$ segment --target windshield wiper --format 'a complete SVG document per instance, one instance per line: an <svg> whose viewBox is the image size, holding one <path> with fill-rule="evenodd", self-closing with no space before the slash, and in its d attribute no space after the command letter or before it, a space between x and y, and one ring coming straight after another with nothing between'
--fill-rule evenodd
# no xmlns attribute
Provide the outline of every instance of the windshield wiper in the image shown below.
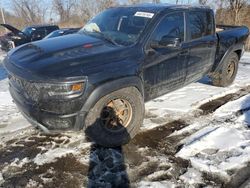
<svg viewBox="0 0 250 188"><path fill-rule="evenodd" d="M101 36L101 38L117 46L121 46L117 43L110 37L101 32L97 31L90 31L92 32L85 30L83 30L84 33L89 34L94 33L95 34L99 34L97 35Z"/></svg>
<svg viewBox="0 0 250 188"><path fill-rule="evenodd" d="M112 38L108 36L103 33L99 32L99 35L100 33L103 38L104 39L109 42L115 45L120 46L119 44L115 42Z"/></svg>

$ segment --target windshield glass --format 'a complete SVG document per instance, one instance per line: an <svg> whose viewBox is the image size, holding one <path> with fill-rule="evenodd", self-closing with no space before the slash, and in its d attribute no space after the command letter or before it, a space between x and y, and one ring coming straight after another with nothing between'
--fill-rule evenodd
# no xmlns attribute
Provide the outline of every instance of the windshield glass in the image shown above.
<svg viewBox="0 0 250 188"><path fill-rule="evenodd" d="M53 32L52 32L43 38L45 39L57 37L63 35L63 31L57 30Z"/></svg>
<svg viewBox="0 0 250 188"><path fill-rule="evenodd" d="M154 13L142 11L138 10L138 8L112 8L106 10L95 17L86 24L79 32L83 32L86 34L95 36L103 38L113 43L114 44L127 46L135 43L146 26L151 19L154 15Z"/></svg>
<svg viewBox="0 0 250 188"><path fill-rule="evenodd" d="M30 36L32 32L32 28L31 27L27 27L23 29L22 32L26 34L28 36Z"/></svg>

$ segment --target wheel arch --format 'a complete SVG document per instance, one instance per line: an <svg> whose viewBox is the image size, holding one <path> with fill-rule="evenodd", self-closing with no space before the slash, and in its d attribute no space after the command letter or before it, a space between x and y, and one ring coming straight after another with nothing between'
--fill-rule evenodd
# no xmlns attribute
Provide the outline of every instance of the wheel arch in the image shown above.
<svg viewBox="0 0 250 188"><path fill-rule="evenodd" d="M211 73L214 73L220 69L220 68L226 60L227 60L231 53L233 53L233 52L237 54L239 61L240 59L241 58L244 46L243 44L238 44L236 45L235 45L229 48L220 59L216 59L213 67L212 68Z"/></svg>
<svg viewBox="0 0 250 188"><path fill-rule="evenodd" d="M118 79L111 81L106 82L100 85L93 90L84 104L81 110L81 119L82 123L79 122L78 125L79 127L77 128L82 129L84 126L84 120L87 114L96 103L99 99L107 95L112 92L128 87L135 87L141 94L144 99L144 89L142 80L139 77L135 76L129 76L131 77L126 77Z"/></svg>
<svg viewBox="0 0 250 188"><path fill-rule="evenodd" d="M242 49L239 49L234 51L238 56L239 61L242 55L242 51L244 51Z"/></svg>

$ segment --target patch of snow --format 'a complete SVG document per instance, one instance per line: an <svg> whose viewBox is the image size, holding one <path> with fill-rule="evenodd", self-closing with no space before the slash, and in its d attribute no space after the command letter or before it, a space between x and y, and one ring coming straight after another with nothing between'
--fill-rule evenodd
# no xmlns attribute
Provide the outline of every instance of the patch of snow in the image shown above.
<svg viewBox="0 0 250 188"><path fill-rule="evenodd" d="M243 116L242 114L238 120L240 120L238 121L245 123L249 128L250 126L250 110L247 111L243 113Z"/></svg>
<svg viewBox="0 0 250 188"><path fill-rule="evenodd" d="M0 91L0 105L3 106L14 106L15 105L12 101L12 99L8 91L4 92Z"/></svg>
<svg viewBox="0 0 250 188"><path fill-rule="evenodd" d="M203 179L201 173L197 170L193 168L188 168L187 172L180 176L180 180L181 180L186 184L191 185L200 184L198 183L202 184L203 183Z"/></svg>
<svg viewBox="0 0 250 188"><path fill-rule="evenodd" d="M241 62L244 63L250 63L250 52L245 52L241 59Z"/></svg>
<svg viewBox="0 0 250 188"><path fill-rule="evenodd" d="M151 188L172 188L177 187L171 182L167 181L151 182L145 181L141 181L137 186L140 188L148 188L146 187Z"/></svg>
<svg viewBox="0 0 250 188"><path fill-rule="evenodd" d="M56 158L59 158L68 154L71 153L77 154L77 151L73 149L61 148L55 148L57 149L49 150L46 152L42 154L39 153L34 159L34 163L36 163L38 165L44 165L42 164L50 163L56 161Z"/></svg>
<svg viewBox="0 0 250 188"><path fill-rule="evenodd" d="M156 171L149 175L148 176L146 179L149 180L157 179L157 178L165 175L169 173L165 170L159 170L161 171Z"/></svg>
<svg viewBox="0 0 250 188"><path fill-rule="evenodd" d="M250 94L249 94L245 96L233 101L231 101L222 106L215 111L214 114L215 117L226 117L235 115L235 113L241 110L245 110L244 109L250 108Z"/></svg>
<svg viewBox="0 0 250 188"><path fill-rule="evenodd" d="M239 87L235 88L221 92L220 92L209 97L203 100L198 101L192 104L193 108L194 109L198 108L200 106L213 100L224 96L232 93L238 92L241 88L240 87L238 88Z"/></svg>
<svg viewBox="0 0 250 188"><path fill-rule="evenodd" d="M0 173L0 186L3 182L4 184L4 180L2 174L2 173Z"/></svg>
<svg viewBox="0 0 250 188"><path fill-rule="evenodd" d="M28 188L35 188L33 187L39 188L43 188L43 185L42 185L34 180L30 179L29 180L29 181L25 187Z"/></svg>
<svg viewBox="0 0 250 188"><path fill-rule="evenodd" d="M3 168L1 172L3 173L7 171L11 168L21 168L26 164L30 162L30 161L26 156L24 159L20 160L19 158L15 158L14 161L13 161L8 165Z"/></svg>
<svg viewBox="0 0 250 188"><path fill-rule="evenodd" d="M15 118L7 116L7 120L3 121L1 117L0 118L1 122L0 120L0 138L4 136L6 137L7 135L8 134L23 130L26 128L31 127L31 125L27 120L22 117L20 113L16 114L11 114L16 117ZM3 126L5 121L6 125L6 126L1 127L1 123ZM6 119L6 116L5 117Z"/></svg>
<svg viewBox="0 0 250 188"><path fill-rule="evenodd" d="M194 134L193 134L190 136L186 138L181 142L184 142L185 144L185 146L187 146L191 145L197 141L201 140L205 136L209 134L218 128L210 126L209 126L207 127L205 127L199 130ZM198 127L199 125L199 123L194 123L193 127Z"/></svg>
<svg viewBox="0 0 250 188"><path fill-rule="evenodd" d="M187 158L201 152L206 149L211 148L221 150L229 150L233 148L237 148L241 146L241 145L245 143L246 139L242 133L242 131L240 131L234 128L220 127L207 127L203 129L194 134L194 135L190 136L185 145L178 154L178 156L182 157Z"/></svg>
<svg viewBox="0 0 250 188"><path fill-rule="evenodd" d="M217 111L213 121L209 124L203 128L182 141L184 144L183 148L177 153L179 157L190 160L193 167L214 176L215 175L227 182L231 181L231 175L229 171L236 172L240 169L245 168L250 161L250 131L237 119L236 115L234 121L223 122L216 119L219 115L231 113L229 109L237 111L246 105L247 104L242 101L246 101L247 97L243 97L235 101L230 102L224 105Z"/></svg>

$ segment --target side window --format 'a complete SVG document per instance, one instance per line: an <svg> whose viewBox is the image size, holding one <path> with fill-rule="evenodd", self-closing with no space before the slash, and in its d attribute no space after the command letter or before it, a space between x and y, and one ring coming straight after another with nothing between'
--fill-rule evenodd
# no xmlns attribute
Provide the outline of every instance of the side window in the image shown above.
<svg viewBox="0 0 250 188"><path fill-rule="evenodd" d="M181 42L184 41L184 14L181 12L177 12L179 13L174 13L166 16L158 25L153 34L151 38L152 38L151 40L159 42L166 37L177 38L181 39Z"/></svg>
<svg viewBox="0 0 250 188"><path fill-rule="evenodd" d="M205 11L191 11L193 12L189 12L189 23L190 37L191 41L193 39L201 38L201 37L213 34L213 19L210 13Z"/></svg>
<svg viewBox="0 0 250 188"><path fill-rule="evenodd" d="M47 27L46 30L46 34L48 34L52 32L53 31L58 30L57 27L56 27L50 26L52 27Z"/></svg>
<svg viewBox="0 0 250 188"><path fill-rule="evenodd" d="M37 40L38 40L42 39L45 35L45 29L41 28L36 29L34 32L33 30L32 37L32 41Z"/></svg>
<svg viewBox="0 0 250 188"><path fill-rule="evenodd" d="M214 17L213 13L208 11L207 13L206 11L207 21L207 35L211 35L214 34L214 25L215 27L214 21Z"/></svg>
<svg viewBox="0 0 250 188"><path fill-rule="evenodd" d="M35 32L34 30L34 34L42 36L46 35L45 34L45 29L43 28L38 28L38 30L37 28Z"/></svg>

